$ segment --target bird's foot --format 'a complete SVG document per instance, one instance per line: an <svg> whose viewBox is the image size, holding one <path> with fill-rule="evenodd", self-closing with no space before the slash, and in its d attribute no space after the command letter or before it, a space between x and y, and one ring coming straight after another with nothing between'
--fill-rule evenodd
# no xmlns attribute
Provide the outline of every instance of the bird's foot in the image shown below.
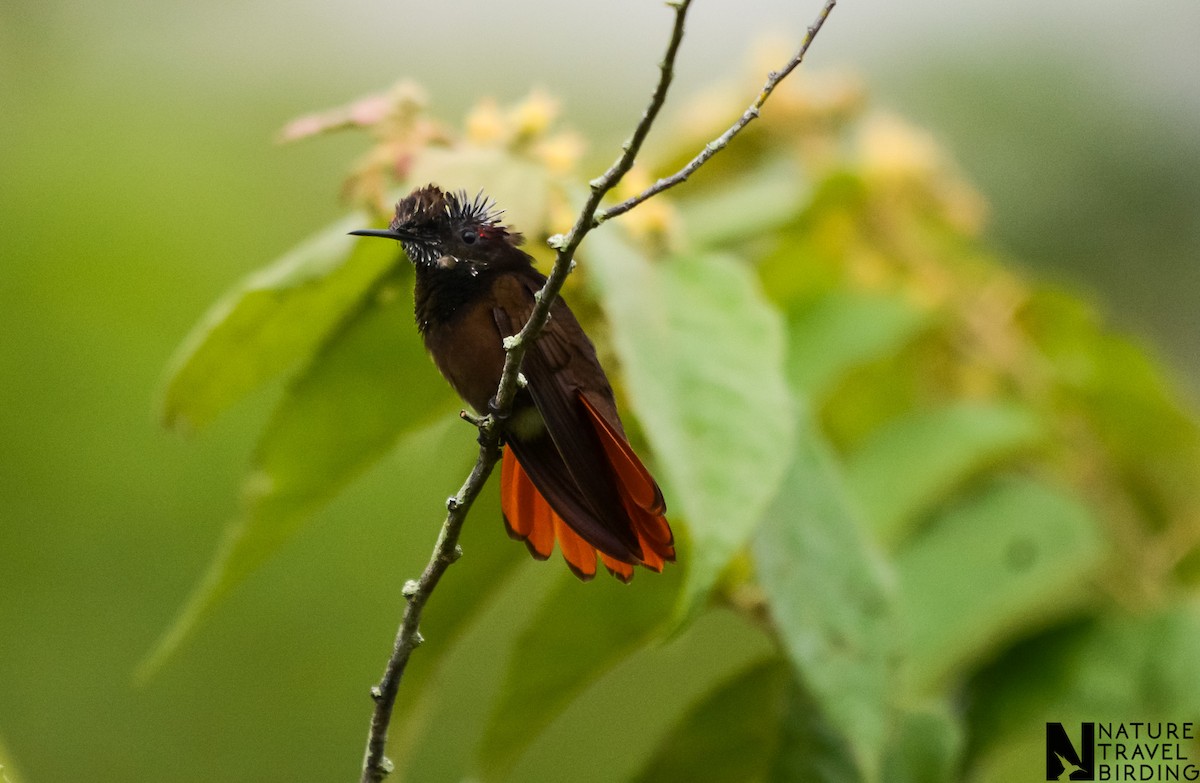
<svg viewBox="0 0 1200 783"><path fill-rule="evenodd" d="M488 403L488 414L495 424L497 433L497 443L501 448L505 443L504 430L511 416L511 410L502 412L498 406L496 397L493 396ZM480 435L480 440L482 445L483 431L481 428Z"/></svg>

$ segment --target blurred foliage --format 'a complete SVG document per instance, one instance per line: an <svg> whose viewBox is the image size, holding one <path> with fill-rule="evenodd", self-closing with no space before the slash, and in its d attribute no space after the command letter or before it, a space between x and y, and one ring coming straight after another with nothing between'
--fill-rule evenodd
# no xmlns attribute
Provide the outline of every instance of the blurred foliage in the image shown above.
<svg viewBox="0 0 1200 783"><path fill-rule="evenodd" d="M682 546L679 566L626 587L576 584L556 565L512 570L522 551L495 538L467 551L429 607L430 642L417 655L437 672L482 643L495 646L486 685L471 693L447 675L417 675L402 686L393 752L406 779L531 779L518 771L540 761L549 779L737 780L920 781L1036 779L1044 720L1196 720L1200 710L1192 668L1200 641L1200 610L1191 596L1200 557L1200 426L1145 349L1112 331L1076 296L1028 281L980 241L984 204L927 135L894 117L871 113L855 82L805 75L781 87L758 122L689 183L593 234L564 293L596 339L641 446L662 478ZM300 529L303 521L400 442L411 458L392 479L399 494L459 465L472 431L452 421L453 395L435 376L411 325L408 263L395 251L345 237L341 221L229 292L183 344L165 391L165 422L200 428L263 382L289 376L246 479L244 511L207 576L151 661L157 667L213 605ZM556 128L553 102L539 93L510 108L480 103L459 132L428 117L420 90L404 83L390 92L298 121L283 132L291 140L349 127L369 130L375 142L342 189L353 205L383 223L397 194L424 182L489 192L545 262L544 238L570 225L581 142ZM662 636L681 646L731 608L746 620L728 637L744 656L717 656L704 676L689 676L689 693L605 685L653 669ZM738 85L697 100L616 196L677 168L721 128L752 86ZM618 726L613 736L578 738L589 747L626 736L637 754L594 770L546 738L585 715ZM635 732L635 714L656 698L674 698L674 723ZM478 717L444 737L455 699L471 702ZM401 510L426 523L431 547L440 510L435 505ZM496 595L521 602L522 612L495 620ZM492 509L480 507L472 525L500 525Z"/></svg>

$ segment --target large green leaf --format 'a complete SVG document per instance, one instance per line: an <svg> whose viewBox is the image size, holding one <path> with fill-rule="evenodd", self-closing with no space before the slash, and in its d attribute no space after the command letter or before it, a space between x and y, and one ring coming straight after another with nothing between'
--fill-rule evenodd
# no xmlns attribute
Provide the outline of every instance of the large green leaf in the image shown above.
<svg viewBox="0 0 1200 783"><path fill-rule="evenodd" d="M906 536L921 514L930 510L961 482L1016 451L1033 446L1045 437L1045 432L1036 416L1026 408L1008 404L961 403L938 409L914 412L895 420L879 430L848 459L846 465L847 485L864 510L866 518L882 541L893 544Z"/></svg>
<svg viewBox="0 0 1200 783"><path fill-rule="evenodd" d="M691 545L680 615L689 615L702 603L723 569L747 542L786 471L791 452L793 414L783 371L783 331L779 316L763 297L752 274L734 259L720 255L683 256L652 263L609 228L592 234L589 279L594 282L609 319L613 344L623 365L628 393L650 440L675 504L687 521Z"/></svg>
<svg viewBox="0 0 1200 783"><path fill-rule="evenodd" d="M582 584L557 563L553 565L562 571L558 586L548 595L516 643L521 654L511 662L498 704L492 715L480 751L480 765L486 780L503 780L530 744L585 689L622 659L653 637L666 624L680 581L671 574L640 574L632 587L600 575L593 583Z"/></svg>
<svg viewBox="0 0 1200 783"><path fill-rule="evenodd" d="M783 644L802 682L843 743L852 750L854 759L866 780L877 780L888 729L891 689L899 653L891 581L846 493L841 472L831 452L805 414L797 427L795 461L755 540L754 552L758 577Z"/></svg>
<svg viewBox="0 0 1200 783"><path fill-rule="evenodd" d="M765 780L769 767L778 750L781 722L786 711L790 674L787 665L776 657L754 665L721 683L693 706L661 744L635 780L639 783L691 783L702 780L708 783L747 783Z"/></svg>
<svg viewBox="0 0 1200 783"><path fill-rule="evenodd" d="M760 661L724 681L691 706L634 780L640 783L690 783L694 781L742 783L810 781L817 783L861 783L864 779L853 759L853 752L842 733L831 730L826 714L793 678L795 669L776 657ZM921 707L896 712L883 761L882 779L890 783L951 783L958 779L957 765L963 737L960 727L944 707Z"/></svg>
<svg viewBox="0 0 1200 783"><path fill-rule="evenodd" d="M302 374L288 388L259 443L245 487L243 515L229 528L221 549L188 602L141 671L151 672L177 645L205 613L289 539L309 517L393 445L403 432L421 427L451 407L451 394L430 364L411 321L411 290L407 274L399 273L370 292ZM414 471L428 470L428 461L414 464ZM424 518L437 509L413 509Z"/></svg>
<svg viewBox="0 0 1200 783"><path fill-rule="evenodd" d="M635 780L640 783L701 781L748 783L790 783L797 781L816 783L861 783L852 752L839 732L831 731L820 709L793 677L794 670L775 657L753 665L725 681L692 707L661 745Z"/></svg>
<svg viewBox="0 0 1200 783"><path fill-rule="evenodd" d="M357 240L346 232L367 225L367 218L357 213L325 229L272 264L255 272L220 299L194 328L178 350L168 369L161 413L166 425L185 430L200 429L248 392L308 358L346 316L357 307L364 293L395 263L400 254L394 245L376 240Z"/></svg>
<svg viewBox="0 0 1200 783"><path fill-rule="evenodd" d="M884 758L882 779L888 783L952 783L960 779L958 766L964 743L964 733L960 724L948 708L938 705L923 705L905 709L897 712Z"/></svg>
<svg viewBox="0 0 1200 783"><path fill-rule="evenodd" d="M852 749L847 745L843 733L833 729L819 707L799 684L793 679L788 682L785 707L777 753L773 760L767 779L768 783L791 783L795 781L812 781L816 783L859 783L863 778Z"/></svg>
<svg viewBox="0 0 1200 783"><path fill-rule="evenodd" d="M925 314L914 305L898 297L839 290L824 295L793 312L788 319L788 377L795 388L813 398L819 398L828 393L845 372L858 365L896 350L928 323Z"/></svg>
<svg viewBox="0 0 1200 783"><path fill-rule="evenodd" d="M960 672L1005 641L1078 609L1095 593L1087 581L1102 559L1102 546L1094 517L1084 505L1062 491L1024 478L997 479L984 490L949 509L924 532L910 541L896 556L903 603L910 633L910 686L921 691L944 681L953 673Z"/></svg>

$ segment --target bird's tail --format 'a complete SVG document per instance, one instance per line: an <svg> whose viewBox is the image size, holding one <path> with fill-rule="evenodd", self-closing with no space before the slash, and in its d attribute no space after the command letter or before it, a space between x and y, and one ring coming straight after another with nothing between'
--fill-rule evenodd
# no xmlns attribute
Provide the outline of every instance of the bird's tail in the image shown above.
<svg viewBox="0 0 1200 783"><path fill-rule="evenodd" d="M598 557L609 572L626 584L632 579L634 565L640 565L660 573L665 563L675 561L673 535L665 516L665 501L655 481L624 438L581 396L582 401L604 450L623 507L641 550L641 558L626 554L616 555L599 550L585 540L555 511L538 490L510 448L505 448L501 471L501 504L509 535L524 542L534 558L547 559L552 552L556 541L569 567L581 579L588 580L595 576Z"/></svg>

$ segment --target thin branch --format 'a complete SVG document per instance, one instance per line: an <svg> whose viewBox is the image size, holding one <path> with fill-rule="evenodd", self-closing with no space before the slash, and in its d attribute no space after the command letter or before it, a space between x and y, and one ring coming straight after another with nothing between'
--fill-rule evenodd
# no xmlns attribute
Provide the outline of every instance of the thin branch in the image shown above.
<svg viewBox="0 0 1200 783"><path fill-rule="evenodd" d="M379 684L370 690L375 703L361 778L362 783L380 783L392 770L392 763L384 755L388 729L399 685L412 651L424 641L418 630L424 606L447 568L462 555L457 542L469 509L487 481L501 453L496 437L481 437L479 457L474 467L458 493L447 501L447 514L431 557L419 579L405 583L403 591L407 604L384 675Z"/></svg>
<svg viewBox="0 0 1200 783"><path fill-rule="evenodd" d="M665 100L674 72L674 63L684 32L684 23L691 0L674 2L675 18L669 43L660 67L660 77L643 115L619 157L603 175L590 183L591 194L566 238L556 237L557 256L551 273L536 299L530 318L518 334L505 340L506 360L493 404L494 412L473 422L478 426L480 447L477 462L457 495L447 502L448 512L429 562L418 581L405 583L404 593L407 604L383 678L371 691L375 703L360 783L381 783L392 770L393 764L384 755L388 730L398 688L411 653L423 640L419 632L419 623L424 606L444 572L462 554L457 544L465 518L500 457L500 423L511 408L516 393L520 364L527 349L545 325L550 309L574 263L573 256L583 238L596 224L594 217L601 200L630 169Z"/></svg>
<svg viewBox="0 0 1200 783"><path fill-rule="evenodd" d="M552 237L549 244L557 250L554 266L543 288L538 293L530 318L517 335L505 339L506 360L490 414L478 418L464 413L464 418L479 428L479 454L476 464L457 494L446 502L448 511L430 560L419 579L405 583L403 594L408 602L382 680L371 690L375 704L360 783L380 783L392 771L392 763L384 755L388 730L398 688L412 651L423 641L418 629L422 611L443 573L462 553L457 543L465 518L501 456L501 425L510 410L517 391L519 371L524 354L541 331L566 278L575 266L574 255L585 235L609 217L628 211L639 203L683 180L732 139L757 113L775 86L797 66L837 0L828 0L816 22L810 28L798 55L781 71L772 73L759 97L743 117L678 174L675 181L657 185L646 192L607 211L597 213L602 198L617 185L632 166L661 109L674 75L674 62L684 34L684 22L692 0L680 0L668 3L676 12L668 47L660 64L660 76L645 111L614 164L590 184L590 194L568 234Z"/></svg>
<svg viewBox="0 0 1200 783"><path fill-rule="evenodd" d="M770 73L760 93L743 114L719 137L706 145L701 152L675 174L661 179L641 193L595 215L594 226L629 211L636 206L654 196L685 181L708 160L725 148L736 135L759 115L760 111L778 84L801 64L810 46L836 4L837 0L827 0L814 23L807 28L806 36L797 52L782 69Z"/></svg>
<svg viewBox="0 0 1200 783"><path fill-rule="evenodd" d="M674 75L674 63L684 32L684 22L692 0L680 0L671 4L676 13L670 40L660 66L660 76L649 103L630 138L622 146L622 153L606 172L590 182L590 194L572 228L566 236L558 235L550 239L550 243L557 251L555 262L545 285L537 295L537 301L528 321L516 336L506 341L506 361L496 397L496 408L507 412L515 395L517 374L527 347L534 341L546 322L550 309L574 263L574 253L588 232L599 224L595 218L601 200L629 171L666 98L667 92Z"/></svg>

